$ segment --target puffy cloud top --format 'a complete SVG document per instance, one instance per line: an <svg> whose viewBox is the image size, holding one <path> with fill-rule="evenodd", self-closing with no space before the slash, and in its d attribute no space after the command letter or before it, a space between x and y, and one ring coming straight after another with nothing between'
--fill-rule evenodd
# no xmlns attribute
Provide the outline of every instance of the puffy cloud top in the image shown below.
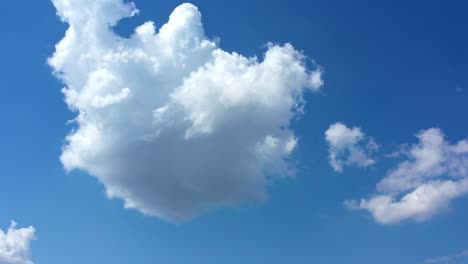
<svg viewBox="0 0 468 264"><path fill-rule="evenodd" d="M158 29L152 21L137 27L131 38L124 38L115 34L112 28L120 19L133 16L138 12L134 4L116 0L87 0L83 1L53 0L59 16L69 27L63 39L57 44L55 54L48 60L56 75L66 86L63 90L68 107L77 113L76 121L77 127L66 138L61 160L67 170L82 169L95 176L105 185L108 196L123 199L127 208L135 208L146 214L173 221L184 221L216 206L234 206L244 201L265 199L270 177L290 175L293 171L287 160L297 145L297 140L290 126L291 120L301 112L305 90L318 90L323 84L321 69L312 71L307 68L304 55L289 44L283 45L269 44L262 59L225 52L205 36L198 9L193 4L182 4L173 11L168 22Z"/></svg>
<svg viewBox="0 0 468 264"><path fill-rule="evenodd" d="M377 190L381 193L369 199L364 199L359 202L346 202L352 208L369 210L377 221L384 224L397 223L404 220L411 219L418 221L424 221L447 208L452 200L468 193L468 140L462 140L454 144L449 143L440 129L432 128L416 134L420 142L412 146L402 153L407 159L401 162L396 168L389 171L386 176L378 183Z"/></svg>
<svg viewBox="0 0 468 264"><path fill-rule="evenodd" d="M35 239L35 229L31 226L27 228L17 228L16 222L12 222L10 228L5 232L0 229L0 264L30 264L34 263L30 260L30 242Z"/></svg>

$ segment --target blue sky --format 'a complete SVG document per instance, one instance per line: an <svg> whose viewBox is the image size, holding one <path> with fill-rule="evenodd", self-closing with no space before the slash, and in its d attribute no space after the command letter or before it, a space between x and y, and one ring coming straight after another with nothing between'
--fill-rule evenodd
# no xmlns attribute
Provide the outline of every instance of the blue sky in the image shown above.
<svg viewBox="0 0 468 264"><path fill-rule="evenodd" d="M312 72L319 64L325 84L317 91L304 89L305 113L292 119L290 130L298 140L295 151L286 155L297 171L293 177L274 177L266 187L268 199L257 202L249 196L238 206L219 206L218 201L208 200L216 208L194 213L196 218L173 224L172 203L155 209L161 216L144 216L141 208L154 209L151 202L136 205L137 209L125 209L121 198L106 198L106 187L120 182L101 183L108 175L91 177L80 166L97 171L103 169L61 160L62 147L68 144L65 138L78 124L66 124L78 114L69 110L61 90L66 85L51 74L53 70L46 60L54 53L56 43L62 39L68 26L60 21L52 2L18 0L3 3L4 13L0 19L3 39L0 43L3 96L0 105L3 122L1 133L3 140L0 156L3 161L0 197L0 228L5 231L13 219L19 227L34 226L37 239L31 243L31 258L34 263L58 264L63 263L162 263L166 264L199 263L304 263L417 264L429 259L454 256L449 263L462 263L467 260L461 253L468 248L466 221L468 217L468 195L461 195L423 221L406 219L390 224L379 223L367 210L353 210L344 206L344 201L367 199L378 193L375 186L408 157L389 158L385 155L394 152L403 144L411 146L419 143L416 134L422 130L437 128L445 134L447 143L452 146L468 137L468 49L466 3L462 1L358 1L245 1L192 1L202 15L203 28L208 39L220 39L219 47L226 51L262 58L268 42L281 44L290 43L308 57L305 62ZM366 136L357 145L365 151L371 137L379 146L379 151L368 156L376 163L369 166L346 166L340 174L329 165L329 147L324 133L335 122L341 122L350 128L359 127ZM136 27L151 19L158 29L182 1L161 1L135 0L139 15L121 21L113 30L124 37L130 36ZM247 124L228 120L235 129L255 133ZM447 155L447 159L462 160L461 167L467 169L466 156ZM194 159L184 157L179 166L183 167ZM261 110L255 113L264 118L270 112ZM287 140L288 135L278 134L278 141ZM207 186L204 191L218 198ZM292 77L299 80L304 76L298 73ZM251 195L242 190L234 195ZM135 189L146 183L132 183ZM438 175L442 179L452 176L448 174ZM67 163L73 171L66 172ZM131 67L123 72L132 74ZM116 125L113 130L124 129ZM90 160L98 165L100 160ZM65 67L73 63L65 61Z"/></svg>

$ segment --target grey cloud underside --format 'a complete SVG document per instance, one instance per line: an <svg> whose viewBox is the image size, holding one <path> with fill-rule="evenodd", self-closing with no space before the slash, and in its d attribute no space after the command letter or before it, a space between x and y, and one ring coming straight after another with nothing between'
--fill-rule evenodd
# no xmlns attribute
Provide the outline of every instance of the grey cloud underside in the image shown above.
<svg viewBox="0 0 468 264"><path fill-rule="evenodd" d="M82 169L95 176L105 185L108 196L123 199L127 208L134 208L146 214L174 221L184 221L212 208L223 206L234 206L246 201L264 200L267 196L266 188L272 178L291 175L295 172L287 160L298 142L290 126L291 119L302 113L303 95L306 90L318 90L323 84L320 69L312 71L307 68L304 55L289 44L283 45L269 44L262 60L224 51L205 36L199 11L192 4L183 4L175 9L167 23L158 29L150 21L138 27L131 38L121 38L110 29L121 19L138 13L134 5L117 0L76 1L52 0L60 18L70 25L65 36L57 45L55 53L49 60L55 74L67 87L62 90L69 108L77 113L76 122L77 128L69 133L60 159L67 170Z"/></svg>

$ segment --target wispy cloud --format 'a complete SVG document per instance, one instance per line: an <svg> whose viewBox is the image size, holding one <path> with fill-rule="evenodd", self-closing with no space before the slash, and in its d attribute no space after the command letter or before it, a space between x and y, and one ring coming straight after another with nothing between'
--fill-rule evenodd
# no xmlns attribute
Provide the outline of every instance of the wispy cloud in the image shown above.
<svg viewBox="0 0 468 264"><path fill-rule="evenodd" d="M468 140L461 140L453 144L447 140L443 132L435 127L416 134L420 143L411 146L401 148L391 156L406 156L404 160L395 168L388 171L386 176L377 185L378 194L368 199L361 199L361 201L346 201L345 205L352 209L361 209L369 211L377 221L383 224L392 224L411 219L418 221L424 221L439 213L450 206L451 201L468 193Z"/></svg>
<svg viewBox="0 0 468 264"><path fill-rule="evenodd" d="M461 252L453 255L441 257L427 259L425 260L424 261L425 264L448 264L453 262L459 259L468 257L468 250L465 250Z"/></svg>

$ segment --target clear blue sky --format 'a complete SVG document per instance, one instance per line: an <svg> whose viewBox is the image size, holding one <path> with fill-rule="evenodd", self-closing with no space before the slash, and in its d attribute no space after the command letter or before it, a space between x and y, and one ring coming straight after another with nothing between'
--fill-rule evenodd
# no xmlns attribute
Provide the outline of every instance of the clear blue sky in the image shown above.
<svg viewBox="0 0 468 264"><path fill-rule="evenodd" d="M125 210L120 200L106 198L104 185L80 170L67 174L59 159L64 139L71 129L65 122L76 115L67 108L60 91L64 85L53 77L47 59L54 51L54 46L63 36L67 26L57 18L54 6L48 1L15 0L2 2L3 14L0 18L0 31L2 35L0 68L3 92L0 98L2 171L0 175L0 225L4 230L12 219L22 226L32 225L36 228L38 240L32 243L32 260L38 264L98 264L149 263L172 264L202 263L207 264L307 263L338 264L418 264L427 259L455 254L468 248L468 196L459 197L443 212L424 222L406 221L390 225L379 224L367 212L347 209L343 204L344 200L364 198L375 192L375 186L397 162L383 157L402 144L415 144L417 131L434 127L442 129L451 143L468 137L468 15L468 2L459 0L449 1L340 1L258 0L192 1L203 15L203 24L208 38L219 37L221 48L248 56L261 55L267 42L282 43L289 42L323 67L325 85L319 93L306 93L306 114L294 122L293 129L300 143L293 157L299 169L295 177L275 181L268 189L268 201L231 209L221 208L202 215L187 223L175 224L153 217L145 216L135 210ZM336 121L361 128L380 145L380 154L375 165L367 168L347 167L343 173L335 173L328 163L328 147L323 134ZM151 19L159 27L182 1L135 0L141 14L120 22L114 30L124 36L129 36L135 27Z"/></svg>

